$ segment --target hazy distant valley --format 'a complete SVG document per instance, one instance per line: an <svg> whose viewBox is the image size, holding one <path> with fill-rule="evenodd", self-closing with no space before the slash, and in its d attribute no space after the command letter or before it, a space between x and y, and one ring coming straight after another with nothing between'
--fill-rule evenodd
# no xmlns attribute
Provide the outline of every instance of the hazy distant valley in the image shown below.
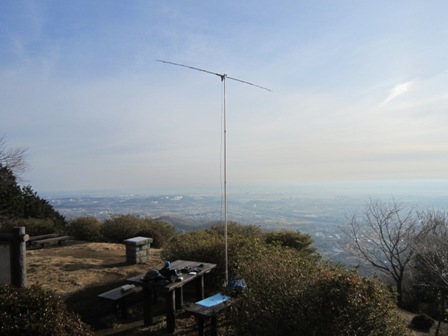
<svg viewBox="0 0 448 336"><path fill-rule="evenodd" d="M341 226L345 225L348 216L356 212L362 213L364 204L369 200L369 196L299 196L291 194L265 194L249 193L228 196L228 220L244 224L255 224L270 230L292 229L311 234L316 246L324 256L336 261L342 261L348 264L352 263L349 256L340 247L344 238L341 232ZM175 225L178 229L186 231L204 228L215 222L223 220L223 205L222 197L214 195L178 195L138 196L131 195L123 196L69 196L47 197L51 204L69 220L80 216L93 216L100 219L105 219L114 214L131 214L142 217L159 218ZM430 196L426 195L421 197L411 196L395 197L396 200L420 209L444 209L448 198L440 195ZM381 196L386 200L391 200L391 196Z"/></svg>

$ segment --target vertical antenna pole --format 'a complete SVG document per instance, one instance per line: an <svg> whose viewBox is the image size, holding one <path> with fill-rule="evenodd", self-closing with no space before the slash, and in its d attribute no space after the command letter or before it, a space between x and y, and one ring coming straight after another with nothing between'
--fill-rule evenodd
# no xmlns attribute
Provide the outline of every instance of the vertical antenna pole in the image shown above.
<svg viewBox="0 0 448 336"><path fill-rule="evenodd" d="M224 95L223 99L224 99L223 105L224 109L223 114L223 126L224 148L224 225L225 247L225 286L229 285L228 284L228 248L227 215L227 137L226 116L226 74L221 77L223 84L223 91Z"/></svg>
<svg viewBox="0 0 448 336"><path fill-rule="evenodd" d="M223 84L224 98L223 96L224 104L223 119L223 123L224 159L223 157L224 165L223 169L224 171L224 224L225 246L225 285L228 286L228 237L227 208L227 149L226 110L226 78L243 83L257 87L268 91L272 91L270 89L239 79L227 76L226 74L222 74L182 64L160 60L156 60L159 62L183 67L215 75L220 77Z"/></svg>

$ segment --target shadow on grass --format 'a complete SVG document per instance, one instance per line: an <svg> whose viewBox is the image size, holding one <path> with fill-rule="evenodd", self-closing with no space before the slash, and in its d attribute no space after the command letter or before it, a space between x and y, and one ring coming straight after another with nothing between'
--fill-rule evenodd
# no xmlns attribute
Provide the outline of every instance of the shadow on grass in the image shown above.
<svg viewBox="0 0 448 336"><path fill-rule="evenodd" d="M114 302L98 297L98 295L105 292L126 284L125 280L98 286L93 286L82 290L75 293L65 300L66 304L70 310L74 312L80 316L82 321L89 325L95 332L95 334L100 336L113 335L117 336L126 335L172 335L174 334L167 331L165 314L166 308L166 302L163 296L159 296L158 301L153 307L154 324L146 327L143 324L143 313L142 298L143 292L140 292L127 298L128 314L126 319L120 318L116 313ZM174 335L187 336L192 335L197 335L197 326L195 318L182 310L177 313L176 321L177 327ZM194 296L194 286L185 286L184 297L185 303L195 301ZM206 327L207 333L209 327L207 322Z"/></svg>
<svg viewBox="0 0 448 336"><path fill-rule="evenodd" d="M98 297L99 294L121 286L126 283L122 281L103 285L89 287L75 293L65 300L68 308L80 316L83 322L87 323L89 325L95 330L108 328L112 328L118 323L124 322L116 313L114 302ZM128 308L128 316L125 322L134 322L142 319L142 309L137 309L137 305L141 305L142 300L140 292L127 298ZM139 315L135 313L140 312Z"/></svg>
<svg viewBox="0 0 448 336"><path fill-rule="evenodd" d="M135 330L143 328L143 320L142 291L134 295L127 297L128 316L125 319L117 315L114 302L109 300L98 297L99 294L103 293L126 284L125 280L98 286L89 287L75 293L65 300L65 302L69 309L80 316L81 320L90 326L95 331L107 329L117 329L111 334L120 335L120 329L125 325L132 326ZM158 303L153 306L153 314L155 321L164 320L164 314L166 306L166 301L160 297ZM123 335L131 334L127 328ZM163 328L161 325L157 328ZM138 335L137 331L134 335Z"/></svg>

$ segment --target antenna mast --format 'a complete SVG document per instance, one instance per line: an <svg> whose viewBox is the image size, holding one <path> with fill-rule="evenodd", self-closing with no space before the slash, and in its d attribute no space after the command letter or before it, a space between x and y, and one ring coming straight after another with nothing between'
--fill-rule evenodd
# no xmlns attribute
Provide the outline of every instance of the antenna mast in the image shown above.
<svg viewBox="0 0 448 336"><path fill-rule="evenodd" d="M230 79L236 81L263 89L272 92L270 89L242 80L236 78L230 77L226 74L222 74L182 64L161 60L156 60L156 61L167 64L184 67L194 70L203 72L211 74L218 76L223 84L223 124L224 152L223 156L224 164L223 162L224 168L223 167L224 175L224 225L225 247L225 285L228 286L228 235L227 228L228 224L227 213L227 137L226 114L226 79Z"/></svg>

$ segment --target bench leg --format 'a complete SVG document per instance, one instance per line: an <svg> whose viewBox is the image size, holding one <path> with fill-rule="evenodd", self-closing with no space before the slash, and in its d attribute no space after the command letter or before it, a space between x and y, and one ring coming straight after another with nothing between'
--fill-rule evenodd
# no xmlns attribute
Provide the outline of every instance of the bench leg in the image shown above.
<svg viewBox="0 0 448 336"><path fill-rule="evenodd" d="M153 314L152 307L154 294L152 289L148 288L148 286L143 286L143 307L144 323L145 327L153 324Z"/></svg>
<svg viewBox="0 0 448 336"><path fill-rule="evenodd" d="M195 281L195 292L196 300L199 301L205 298L204 289L204 276L202 275L193 280Z"/></svg>
<svg viewBox="0 0 448 336"><path fill-rule="evenodd" d="M176 310L178 310L182 308L183 306L183 287L180 287L175 289L176 293L175 294L175 298Z"/></svg>
<svg viewBox="0 0 448 336"><path fill-rule="evenodd" d="M158 291L155 289L153 292L153 303L156 304L158 303Z"/></svg>
<svg viewBox="0 0 448 336"><path fill-rule="evenodd" d="M204 319L201 317L196 317L198 328L198 336L203 336L204 334Z"/></svg>
<svg viewBox="0 0 448 336"><path fill-rule="evenodd" d="M118 318L121 319L126 320L128 316L127 301L125 298L118 301L115 306L115 311Z"/></svg>
<svg viewBox="0 0 448 336"><path fill-rule="evenodd" d="M166 309L166 313L167 327L169 332L174 332L174 331L176 327L175 315L176 301L176 295L175 290L171 290L173 291L168 292L166 296L166 305L167 305Z"/></svg>
<svg viewBox="0 0 448 336"><path fill-rule="evenodd" d="M211 336L217 336L217 318L216 316L212 316L211 319L211 328L210 326L211 330Z"/></svg>

